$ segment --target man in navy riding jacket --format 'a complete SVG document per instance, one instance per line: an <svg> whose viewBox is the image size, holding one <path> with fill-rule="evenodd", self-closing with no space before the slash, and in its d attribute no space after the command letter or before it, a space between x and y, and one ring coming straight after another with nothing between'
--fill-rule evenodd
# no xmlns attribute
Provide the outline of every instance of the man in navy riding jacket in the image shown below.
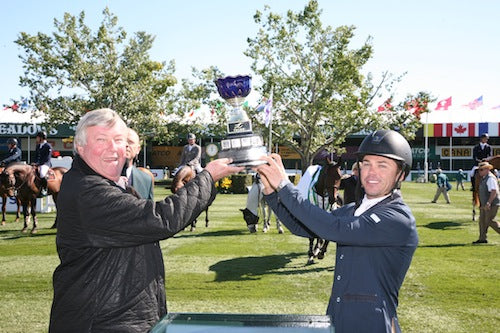
<svg viewBox="0 0 500 333"><path fill-rule="evenodd" d="M13 138L8 138L7 142L9 149L7 157L0 161L0 166L8 166L8 164L15 162L20 162L22 153L20 148L17 147L18 143L17 139Z"/></svg>
<svg viewBox="0 0 500 333"><path fill-rule="evenodd" d="M47 133L43 131L39 131L36 135L36 140L35 159L34 163L38 168L38 172L42 183L40 195L43 196L47 195L47 179L46 177L51 166L52 147L50 143L47 142Z"/></svg>
<svg viewBox="0 0 500 333"><path fill-rule="evenodd" d="M254 168L261 176L264 187L265 198L279 218L294 234L305 237L317 236L337 243L336 262L333 288L326 313L332 317L336 333L353 332L401 332L397 317L398 294L418 243L415 219L409 208L403 201L399 190L401 182L409 172L412 164L411 148L405 138L395 131L379 130L366 137L361 144L357 153L360 175L360 180L364 196L361 202L351 203L331 212L327 212L304 199L288 179L279 155L275 154L262 157L267 163Z"/></svg>

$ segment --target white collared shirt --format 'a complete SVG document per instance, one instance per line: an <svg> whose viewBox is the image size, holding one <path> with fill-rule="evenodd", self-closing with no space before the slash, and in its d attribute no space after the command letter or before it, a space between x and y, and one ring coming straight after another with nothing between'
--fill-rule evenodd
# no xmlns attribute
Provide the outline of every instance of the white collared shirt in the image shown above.
<svg viewBox="0 0 500 333"><path fill-rule="evenodd" d="M390 196L390 194L387 195L382 197L381 197L370 199L367 198L366 195L364 197L360 205L356 210L354 214L354 216L359 216L373 206L384 199Z"/></svg>

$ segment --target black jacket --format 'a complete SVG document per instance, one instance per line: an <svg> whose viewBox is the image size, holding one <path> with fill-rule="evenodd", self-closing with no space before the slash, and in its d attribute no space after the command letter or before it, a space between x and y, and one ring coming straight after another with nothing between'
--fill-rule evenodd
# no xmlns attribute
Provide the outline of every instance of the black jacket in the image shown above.
<svg viewBox="0 0 500 333"><path fill-rule="evenodd" d="M57 213L58 227L56 240L60 263L53 274L54 297L52 306L49 332L146 332L167 312L164 282L164 266L159 241L171 237L188 225L214 200L216 192L213 180L208 172L204 171L175 194L157 202L138 198L128 193L113 182L97 174L77 155L71 168L64 176L57 203Z"/></svg>

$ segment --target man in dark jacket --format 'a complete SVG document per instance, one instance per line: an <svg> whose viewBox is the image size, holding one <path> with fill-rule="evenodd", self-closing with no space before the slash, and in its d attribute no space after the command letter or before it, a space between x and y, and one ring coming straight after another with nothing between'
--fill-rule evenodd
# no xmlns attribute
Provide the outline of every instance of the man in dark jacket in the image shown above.
<svg viewBox="0 0 500 333"><path fill-rule="evenodd" d="M7 157L0 161L0 166L8 166L8 164L15 162L20 162L21 160L22 153L20 148L18 148L18 143L17 139L13 138L8 138L7 143L9 149Z"/></svg>
<svg viewBox="0 0 500 333"><path fill-rule="evenodd" d="M332 316L336 333L353 332L389 332L401 332L397 317L398 294L418 243L418 239L415 220L409 208L403 201L399 190L401 182L410 171L412 160L411 148L406 140L398 132L381 130L373 133L365 138L361 144L357 153L360 170L360 181L365 195L361 202L348 204L330 212L325 211L303 198L287 178L280 156L275 154L261 158L269 163L255 167L261 176L264 187L265 198L279 218L294 234L306 237L316 235L324 239L337 242L336 262L333 288L326 314Z"/></svg>
<svg viewBox="0 0 500 333"><path fill-rule="evenodd" d="M228 166L230 159L214 160L194 179L173 195L158 202L139 198L130 193L129 188L122 188L118 184L125 161L127 126L114 110L102 109L86 113L81 119L76 129L74 140L75 157L71 169L64 175L57 203L58 228L56 242L60 263L53 275L54 297L51 310L49 332L146 332L167 312L164 279L164 265L159 241L171 237L191 223L215 199L216 191L214 182L244 168Z"/></svg>

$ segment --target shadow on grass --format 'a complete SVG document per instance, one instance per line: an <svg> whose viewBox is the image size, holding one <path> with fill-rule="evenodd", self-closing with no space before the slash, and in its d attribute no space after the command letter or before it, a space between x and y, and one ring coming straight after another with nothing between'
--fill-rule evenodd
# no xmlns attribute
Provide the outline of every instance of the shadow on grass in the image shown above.
<svg viewBox="0 0 500 333"><path fill-rule="evenodd" d="M0 240L13 240L26 237L38 237L53 236L57 233L56 232L57 229L47 228L38 228L38 232L34 234L31 233L31 229L27 229L29 230L25 233L21 233L21 229L17 230L1 230L0 233Z"/></svg>
<svg viewBox="0 0 500 333"><path fill-rule="evenodd" d="M452 221L440 221L436 222L432 222L422 226L431 229L437 229L441 230L452 229L456 229L463 226L463 223L456 222Z"/></svg>
<svg viewBox="0 0 500 333"><path fill-rule="evenodd" d="M423 245L419 245L418 248L445 248L458 247L463 247L472 245L469 243L450 243L448 244L437 244Z"/></svg>
<svg viewBox="0 0 500 333"><path fill-rule="evenodd" d="M199 232L199 231L198 227L197 230L193 232L189 232L189 225L185 230L185 231L180 233L175 236L175 238L184 238L201 237L205 237L228 236L237 236L250 233L245 229L222 230L203 232ZM201 227L204 228L206 227Z"/></svg>
<svg viewBox="0 0 500 333"><path fill-rule="evenodd" d="M304 253L291 253L287 254L279 255L257 256L237 258L221 261L209 267L209 270L216 272L215 282L235 281L256 280L260 279L264 275L268 274L279 275L292 275L306 273L319 272L327 270L333 270L333 267L313 267L312 265L300 267L302 269L293 269L298 267L292 267L293 270L281 271L278 270L282 269L294 259L300 257L304 256Z"/></svg>

